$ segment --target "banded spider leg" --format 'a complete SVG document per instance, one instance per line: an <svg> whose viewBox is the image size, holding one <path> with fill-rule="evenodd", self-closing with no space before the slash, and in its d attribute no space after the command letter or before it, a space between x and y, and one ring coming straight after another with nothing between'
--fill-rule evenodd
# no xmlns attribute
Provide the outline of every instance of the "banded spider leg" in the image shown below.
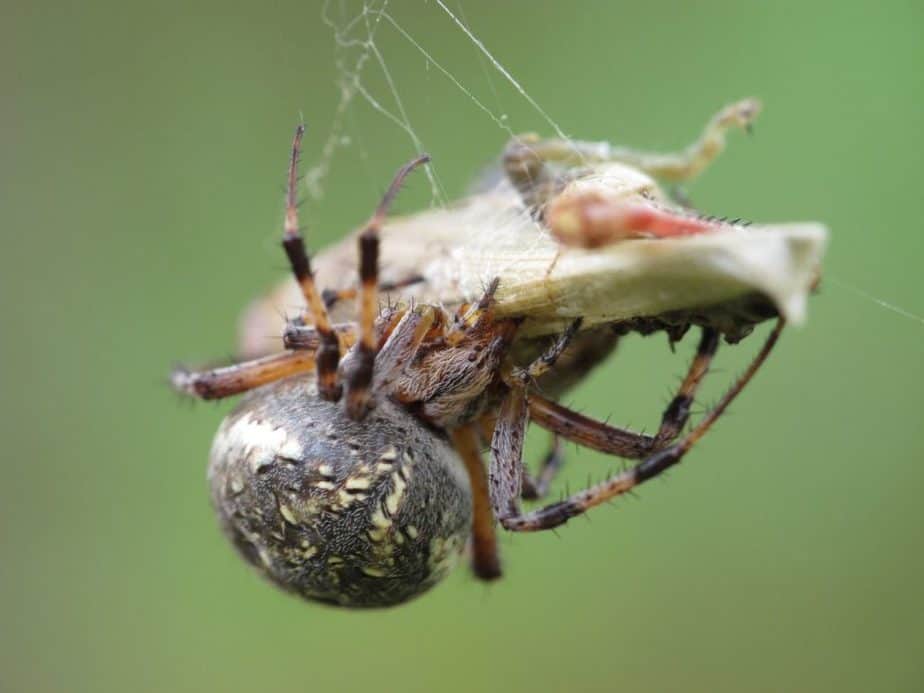
<svg viewBox="0 0 924 693"><path fill-rule="evenodd" d="M475 574L485 580L500 576L493 516L476 431L465 421L465 412L496 379L497 368L519 324L515 321L494 322L492 308L498 280L491 282L480 299L451 316L438 307L423 305L379 312L379 289L399 288L421 281L418 276L383 288L378 285L379 230L400 187L410 172L430 159L424 154L399 169L377 208L359 236L359 289L325 294L318 289L307 248L298 225L296 193L297 167L304 128L299 126L294 137L288 171L283 246L306 303L307 315L287 325L283 339L286 351L263 358L199 372L176 370L171 378L175 389L206 400L230 396L294 375L316 372L319 397L332 401L343 399L348 418L361 421L379 396L390 396L426 421L447 430L469 476L473 497L473 540ZM342 298L358 298L357 323L333 324L327 306Z"/></svg>
<svg viewBox="0 0 924 693"><path fill-rule="evenodd" d="M339 400L346 385L346 409L351 418L362 419L368 407L378 342L376 319L379 313L377 288L379 230L400 187L411 171L429 161L428 155L419 156L398 170L385 194L359 238L360 309L358 323L332 324L327 307L316 285L310 257L298 223L297 204L297 170L305 126L299 125L294 135L287 173L286 208L282 245L306 302L310 327L300 331L294 324L285 332L286 351L254 360L203 371L175 370L171 377L172 386L179 391L204 399L228 397L293 375L317 371L319 396L332 401ZM404 321L402 329L407 329L422 316L399 314L390 316L383 328L385 338ZM349 350L350 359L344 368L340 368L341 354Z"/></svg>
<svg viewBox="0 0 924 693"><path fill-rule="evenodd" d="M490 474L493 507L498 519L505 528L512 531L536 531L554 528L593 507L621 495L679 463L720 417L753 377L773 349L784 326L784 321L780 319L761 349L744 372L735 380L719 401L692 430L676 442L667 444L678 435L689 415L689 407L696 389L704 376L717 346L716 334L705 330L696 356L678 394L667 408L658 434L652 437L632 433L585 417L527 391L522 379L507 377L511 390L501 407L493 438ZM548 505L526 514L521 513L518 500L522 491L522 442L528 418L563 438L608 454L640 461L630 468L559 502Z"/></svg>

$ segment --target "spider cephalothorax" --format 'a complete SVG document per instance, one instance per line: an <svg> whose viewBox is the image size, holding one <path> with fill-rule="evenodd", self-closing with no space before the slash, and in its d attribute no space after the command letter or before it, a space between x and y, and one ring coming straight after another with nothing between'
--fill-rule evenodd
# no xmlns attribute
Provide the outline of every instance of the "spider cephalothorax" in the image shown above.
<svg viewBox="0 0 924 693"><path fill-rule="evenodd" d="M252 390L222 424L213 444L209 473L213 500L225 531L245 558L277 584L308 599L352 607L389 606L419 595L443 577L467 543L471 545L474 574L485 580L500 576L495 525L514 531L544 531L622 494L678 463L741 391L770 352L782 328L782 318L748 368L695 427L683 435L694 399L723 335L733 342L757 322L776 313L771 303L752 293L718 307L708 304L693 310L607 319L604 305L586 321L574 316L550 338L536 336L542 325L523 329L531 314L502 313L496 297L503 275L485 283L481 295L445 308L442 302L399 303L381 311L379 289L397 290L427 281L421 276L379 283L379 232L401 181L428 158L422 155L401 169L358 239L358 286L320 292L296 219L296 169L303 128L297 129L289 170L284 247L308 310L284 329L285 351L206 372L177 371L172 379L176 388L207 400ZM570 161L576 145L526 139L513 142L506 157L507 173L532 215L567 246L595 247L636 237L668 238L702 234L728 226L670 208L646 185L618 189L614 198L566 185L584 175ZM674 341L693 324L702 328L697 353L654 434L646 435L604 424L563 407L554 400L604 358L627 331L665 330ZM637 462L630 468L558 502L523 513L519 501L542 499L560 466L559 438ZM677 177L694 173L719 149L715 140L728 126L747 124L757 110L750 100L724 110L711 124L699 146L678 157L648 157L624 150L576 149L584 164L589 156L627 162L641 170L666 171ZM523 439L530 420L553 433L553 448L534 477L523 463ZM342 299L356 300L357 320L334 323L330 309ZM565 312L562 306L544 306L532 314ZM485 448L491 452L487 469L481 458Z"/></svg>

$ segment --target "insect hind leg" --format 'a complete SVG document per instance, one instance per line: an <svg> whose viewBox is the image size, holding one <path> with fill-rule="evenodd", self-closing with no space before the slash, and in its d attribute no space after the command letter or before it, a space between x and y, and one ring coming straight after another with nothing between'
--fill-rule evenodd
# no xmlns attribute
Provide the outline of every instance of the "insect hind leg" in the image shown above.
<svg viewBox="0 0 924 693"><path fill-rule="evenodd" d="M728 105L719 111L708 121L700 137L681 152L673 153L658 153L644 152L624 147L612 147L608 154L608 159L630 165L663 180L677 182L692 179L700 173L724 150L727 132L736 127L750 133L754 121L761 111L762 105L758 99L748 98Z"/></svg>
<svg viewBox="0 0 924 693"><path fill-rule="evenodd" d="M754 121L762 108L758 100L749 98L728 105L715 114L705 126L699 138L683 150L675 153L658 153L614 146L607 142L590 142L555 138L543 139L532 133L514 137L505 149L502 159L505 174L519 193L525 205L538 218L544 217L544 207L555 198L569 180L580 176L583 169L608 162L625 164L665 181L678 182L692 179L704 170L724 150L727 132L735 127L750 132Z"/></svg>

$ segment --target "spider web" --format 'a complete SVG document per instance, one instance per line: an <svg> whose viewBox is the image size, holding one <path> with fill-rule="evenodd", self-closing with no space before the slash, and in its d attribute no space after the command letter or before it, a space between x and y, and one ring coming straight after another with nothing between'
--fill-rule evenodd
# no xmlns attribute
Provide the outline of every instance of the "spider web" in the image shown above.
<svg viewBox="0 0 924 693"><path fill-rule="evenodd" d="M360 159L371 188L381 189L382 174L372 169L379 156L373 156L364 140L365 116L384 118L403 138L402 153L433 151L435 142L447 136L437 128L430 134L427 130L432 124L429 112L401 96L410 80L427 79L428 89L451 88L459 105L491 123L501 132L500 143L534 127L571 141L560 123L532 96L491 47L481 40L466 20L462 2L443 0L413 3L413 13L401 12L405 5L384 0L325 0L320 19L330 28L334 41L339 99L315 166L306 173L306 186L313 201L322 199L338 158L349 152ZM912 322L924 325L924 316L891 303L843 279L826 273L831 284L840 290ZM456 69L451 62L457 53L446 46L453 41L468 43L467 60L478 59L485 81L480 89L469 83L469 69ZM452 198L435 163L425 166L431 206L447 206ZM535 117L527 123L513 122L503 104L511 99L523 100ZM414 25L423 15L429 31L418 30ZM433 76L441 81L439 88Z"/></svg>
<svg viewBox="0 0 924 693"><path fill-rule="evenodd" d="M345 0L326 0L322 12L322 20L331 30L335 44L335 63L340 93L332 124L322 147L318 162L306 175L307 188L314 199L321 199L337 156L346 147L358 147L360 159L368 161L370 157L361 141L353 115L359 102L386 119L405 135L414 152L427 151L418 125L420 118L412 117L401 90L400 80L408 78L410 74L399 74L390 65L383 46L388 45L388 50L409 50L423 60L424 71L438 74L461 95L467 104L495 124L507 140L524 129L514 128L502 107L498 81L527 103L540 118L544 125L562 139L570 140L561 127L466 24L461 3L454 12L444 0L414 4L415 12L434 13L429 21L443 19L447 32L440 32L440 39L453 32L472 45L482 66L493 103L489 106L486 99L464 84L451 68L440 61L422 39L415 38L416 31L408 26L388 0L366 0L356 3ZM431 163L426 168L433 204L446 205L450 198L435 165Z"/></svg>

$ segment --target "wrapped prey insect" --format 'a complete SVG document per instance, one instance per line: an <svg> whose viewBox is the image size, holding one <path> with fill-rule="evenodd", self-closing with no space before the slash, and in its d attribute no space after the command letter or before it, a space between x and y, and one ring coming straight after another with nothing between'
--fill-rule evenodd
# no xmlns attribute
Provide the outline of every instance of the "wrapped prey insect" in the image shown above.
<svg viewBox="0 0 924 693"><path fill-rule="evenodd" d="M487 581L501 576L496 530L547 530L624 493L680 462L744 388L775 345L784 323L804 320L807 297L818 280L827 231L816 223L751 226L703 217L673 202L656 180L683 180L699 173L722 148L728 129L749 127L760 106L748 99L725 108L710 121L700 139L679 155L654 155L599 144L521 137L510 143L501 158L505 176L497 184L454 205L391 220L387 211L404 177L427 160L422 156L401 169L367 225L311 260L298 229L295 200L296 164L303 130L296 133L289 170L284 246L296 279L250 307L242 320L241 363L211 370L174 372L173 383L178 390L207 400L250 391L223 423L213 444L208 475L222 527L245 558L278 585L305 598L352 608L395 605L423 593L445 575L465 546L470 545L474 574ZM652 436L615 427L566 409L556 399L610 354L623 334L664 330L675 341L694 325L701 333L696 355ZM764 319L778 322L751 363L707 414L687 431L691 406L722 338L736 343ZM560 439L633 461L629 469L560 501L525 512L520 501L543 499L562 463ZM553 447L533 475L523 460L523 439L529 421L552 432ZM279 306L301 306L301 312L288 323L278 319ZM284 350L268 353L266 336L282 334Z"/></svg>

